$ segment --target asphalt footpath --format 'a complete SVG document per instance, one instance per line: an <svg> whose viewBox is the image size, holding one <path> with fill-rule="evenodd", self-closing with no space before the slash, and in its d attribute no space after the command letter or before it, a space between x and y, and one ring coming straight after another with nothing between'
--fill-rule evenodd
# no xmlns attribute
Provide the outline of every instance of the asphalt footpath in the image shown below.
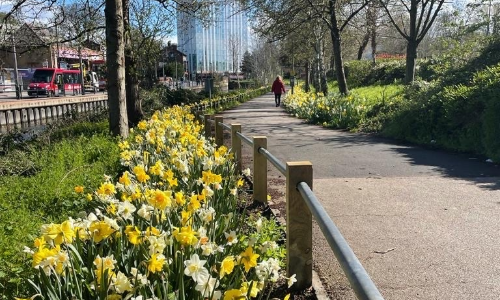
<svg viewBox="0 0 500 300"><path fill-rule="evenodd" d="M268 137L268 150L282 162L299 161L312 161L314 174L313 191L345 238L385 299L468 299L500 299L500 168L486 158L418 147L371 135L328 129L309 124L286 113L283 108L274 106L274 95L269 93L221 113L226 124L242 123L242 133L248 137L264 135ZM319 228L314 225L313 244L314 267L327 299L357 299ZM280 191L272 201L284 202L284 178L269 164L269 190ZM246 159L243 166L252 168L251 159Z"/></svg>

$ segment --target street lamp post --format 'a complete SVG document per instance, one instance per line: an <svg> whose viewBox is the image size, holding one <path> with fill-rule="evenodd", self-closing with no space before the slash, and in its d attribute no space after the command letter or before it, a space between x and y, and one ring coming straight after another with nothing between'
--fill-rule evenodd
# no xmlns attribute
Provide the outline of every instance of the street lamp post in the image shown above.
<svg viewBox="0 0 500 300"><path fill-rule="evenodd" d="M84 78L84 73L83 75L84 70L83 66L81 46L78 47L79 55L79 62L80 76L81 90L81 94L84 95L85 95L85 88L84 83L85 85Z"/></svg>
<svg viewBox="0 0 500 300"><path fill-rule="evenodd" d="M16 97L17 99L21 99L22 97L22 91L20 90L19 83L19 78L17 60L17 55L14 38L13 34L11 34L12 43L13 45L14 63L15 81L15 85Z"/></svg>

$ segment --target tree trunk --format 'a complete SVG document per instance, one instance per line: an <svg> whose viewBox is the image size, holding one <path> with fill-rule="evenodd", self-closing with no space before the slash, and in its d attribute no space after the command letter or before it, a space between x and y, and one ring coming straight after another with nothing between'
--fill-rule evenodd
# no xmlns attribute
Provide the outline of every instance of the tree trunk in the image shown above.
<svg viewBox="0 0 500 300"><path fill-rule="evenodd" d="M364 36L361 44L359 48L358 49L357 59L360 60L362 59L363 52L365 51L366 47L367 46L370 39L370 35L369 31L367 31Z"/></svg>
<svg viewBox="0 0 500 300"><path fill-rule="evenodd" d="M418 1L411 1L410 10L410 18L409 35L407 39L406 64L405 84L411 84L414 80L415 66L418 46L417 37L418 32L417 29Z"/></svg>
<svg viewBox="0 0 500 300"><path fill-rule="evenodd" d="M371 39L372 57L372 61L375 66L376 62L377 56L376 57L377 43L376 29L375 25L374 25L371 30Z"/></svg>
<svg viewBox="0 0 500 300"><path fill-rule="evenodd" d="M123 8L124 26L125 34L124 38L125 46L125 70L127 109L128 120L130 128L138 124L140 120L144 117L141 100L139 96L139 83L138 79L136 58L134 54L131 39L130 15L129 12L130 4L129 0L123 0Z"/></svg>
<svg viewBox="0 0 500 300"><path fill-rule="evenodd" d="M333 52L335 63L336 75L340 93L346 95L349 93L346 79L343 64L342 54L341 47L341 42L340 31L338 27L337 22L335 8L335 0L329 0L330 23L331 25L330 31L332 40L333 48Z"/></svg>
<svg viewBox="0 0 500 300"><path fill-rule="evenodd" d="M108 75L108 91L109 121L110 131L115 135L119 135L124 138L128 137L129 131L127 115L125 81L124 43L123 7L122 0L106 0L105 7L106 31L107 63L106 63Z"/></svg>
<svg viewBox="0 0 500 300"><path fill-rule="evenodd" d="M320 41L320 71L319 69L320 76L320 80L321 92L326 96L328 93L328 86L327 81L325 64L324 53L325 46L324 44L324 40Z"/></svg>
<svg viewBox="0 0 500 300"><path fill-rule="evenodd" d="M412 83L414 81L417 53L418 43L415 41L408 41L407 49L406 54L406 66L405 83L408 84Z"/></svg>
<svg viewBox="0 0 500 300"><path fill-rule="evenodd" d="M305 82L305 92L309 92L310 90L310 65L309 61L307 61L305 67L305 77L306 75Z"/></svg>
<svg viewBox="0 0 500 300"><path fill-rule="evenodd" d="M375 5L375 2L371 2L369 5L367 13L367 18L369 30L367 33L370 35L371 41L371 47L372 61L375 66L376 62L376 58L377 59L376 55L377 47L377 9Z"/></svg>
<svg viewBox="0 0 500 300"><path fill-rule="evenodd" d="M317 92L321 91L320 78L320 52L319 48L320 48L319 44L320 44L319 40L317 40L314 45L315 56L313 66L314 66L312 70L312 83L315 90L315 92Z"/></svg>
<svg viewBox="0 0 500 300"><path fill-rule="evenodd" d="M340 37L335 39L332 33L333 47L333 51L335 58L335 70L340 93L346 95L349 93L343 65L343 62L341 48L341 44Z"/></svg>

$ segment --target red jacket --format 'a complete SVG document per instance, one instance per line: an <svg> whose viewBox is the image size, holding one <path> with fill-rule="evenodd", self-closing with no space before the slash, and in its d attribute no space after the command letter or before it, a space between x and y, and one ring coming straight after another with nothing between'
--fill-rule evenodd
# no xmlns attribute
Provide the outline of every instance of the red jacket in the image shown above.
<svg viewBox="0 0 500 300"><path fill-rule="evenodd" d="M271 90L274 94L279 94L286 93L285 87L283 82L278 80L275 80L273 83Z"/></svg>

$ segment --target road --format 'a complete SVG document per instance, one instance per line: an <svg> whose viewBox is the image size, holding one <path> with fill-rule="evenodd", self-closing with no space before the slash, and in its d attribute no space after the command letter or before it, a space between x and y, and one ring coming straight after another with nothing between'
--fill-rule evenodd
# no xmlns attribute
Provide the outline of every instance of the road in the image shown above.
<svg viewBox="0 0 500 300"><path fill-rule="evenodd" d="M24 101L46 99L48 98L45 96L35 97L31 97L27 95L27 91L23 91L21 99L17 99L15 91L7 91L3 92L0 92L0 103L3 102L15 102ZM66 96L71 98L84 96L104 94L108 92L104 91L100 91L95 94L91 91L86 91L86 95L75 95L77 96L70 95ZM59 97L52 97L55 98L61 98Z"/></svg>
<svg viewBox="0 0 500 300"><path fill-rule="evenodd" d="M328 129L306 124L301 120L289 116L280 108L275 108L273 96L269 94L250 101L223 113L225 123L242 123L242 133L248 136L265 135L268 139L268 150L283 162L309 160L313 163L315 193L385 298L397 300L406 299L498 299L500 295L500 168L480 157L412 146L370 135ZM319 275L330 299L356 299L319 229L314 226L314 269ZM271 182L281 185L283 181L276 171L271 171ZM283 197L273 201L284 201Z"/></svg>

